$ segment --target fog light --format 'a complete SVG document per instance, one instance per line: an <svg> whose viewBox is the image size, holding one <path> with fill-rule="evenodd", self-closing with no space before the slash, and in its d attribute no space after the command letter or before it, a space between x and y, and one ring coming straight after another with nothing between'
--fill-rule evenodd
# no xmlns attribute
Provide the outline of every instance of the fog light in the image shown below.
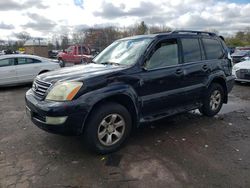
<svg viewBox="0 0 250 188"><path fill-rule="evenodd" d="M68 116L62 117L50 117L46 116L46 124L56 125L61 124L62 124L66 121L67 117Z"/></svg>

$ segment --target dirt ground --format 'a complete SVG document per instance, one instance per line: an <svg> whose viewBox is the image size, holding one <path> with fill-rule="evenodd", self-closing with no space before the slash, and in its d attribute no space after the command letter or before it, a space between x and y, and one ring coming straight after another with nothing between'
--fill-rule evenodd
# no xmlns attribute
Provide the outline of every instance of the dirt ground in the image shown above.
<svg viewBox="0 0 250 188"><path fill-rule="evenodd" d="M65 137L44 132L31 123L25 113L24 95L30 86L23 86L1 89L0 96L0 187L17 188L35 187L33 188L53 187L78 188L82 187L111 188L117 187L124 188L150 188L155 187L174 188L205 187L246 188L250 186L250 84L236 84L229 98L229 104L225 105L219 115L213 118L203 117L197 111L179 115L150 124L145 125L132 134L124 148L114 154L102 156L91 153L86 149L80 137Z"/></svg>

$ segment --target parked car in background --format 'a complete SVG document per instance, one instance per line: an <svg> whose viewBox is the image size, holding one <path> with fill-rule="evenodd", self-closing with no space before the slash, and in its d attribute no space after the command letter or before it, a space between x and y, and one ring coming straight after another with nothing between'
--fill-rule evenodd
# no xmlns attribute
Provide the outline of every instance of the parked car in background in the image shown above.
<svg viewBox="0 0 250 188"><path fill-rule="evenodd" d="M58 53L61 51L57 50L49 50L48 53L48 57L51 58L56 59L58 55Z"/></svg>
<svg viewBox="0 0 250 188"><path fill-rule="evenodd" d="M250 57L250 50L236 50L232 55L231 53L232 60L233 58L233 63L237 63L245 60L244 58Z"/></svg>
<svg viewBox="0 0 250 188"><path fill-rule="evenodd" d="M0 86L4 86L21 84L28 83L32 82L35 77L40 74L60 68L59 64L51 61L49 59L37 56L31 55L14 54L12 55L4 55L0 56Z"/></svg>
<svg viewBox="0 0 250 188"><path fill-rule="evenodd" d="M1 52L0 50L0 55L5 55L5 51L3 49Z"/></svg>
<svg viewBox="0 0 250 188"><path fill-rule="evenodd" d="M74 45L72 46L71 46L62 52L60 52L57 56L59 62L62 67L65 66L65 63L71 63L75 64L86 63L90 62L93 58L93 56L91 54L91 49L89 47L82 45Z"/></svg>
<svg viewBox="0 0 250 188"><path fill-rule="evenodd" d="M228 49L231 55L232 54L235 52L235 47L228 47Z"/></svg>
<svg viewBox="0 0 250 188"><path fill-rule="evenodd" d="M236 78L235 81L242 82L250 82L250 60L245 60L247 61L240 62L234 65L233 68L233 74Z"/></svg>
<svg viewBox="0 0 250 188"><path fill-rule="evenodd" d="M150 122L176 114L196 109L206 116L214 116L219 112L223 104L228 102L228 94L232 89L234 81L232 74L232 62L224 41L214 33L195 31L175 31L167 33L135 36L118 40L113 43L96 56L91 63L62 69L37 76L34 82L33 88L26 92L26 105L27 113L34 124L46 131L65 135L74 134L78 135L83 134L89 148L99 153L106 153L113 152L119 148L127 138L132 128L140 125L140 123Z"/></svg>

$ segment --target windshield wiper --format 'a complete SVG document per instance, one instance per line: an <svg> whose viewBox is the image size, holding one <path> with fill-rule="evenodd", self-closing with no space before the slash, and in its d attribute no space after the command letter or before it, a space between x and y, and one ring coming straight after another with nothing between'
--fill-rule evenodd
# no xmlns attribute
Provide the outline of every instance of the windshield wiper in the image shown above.
<svg viewBox="0 0 250 188"><path fill-rule="evenodd" d="M108 62L103 62L99 64L110 65L122 65L120 64L115 62L111 62L107 61Z"/></svg>

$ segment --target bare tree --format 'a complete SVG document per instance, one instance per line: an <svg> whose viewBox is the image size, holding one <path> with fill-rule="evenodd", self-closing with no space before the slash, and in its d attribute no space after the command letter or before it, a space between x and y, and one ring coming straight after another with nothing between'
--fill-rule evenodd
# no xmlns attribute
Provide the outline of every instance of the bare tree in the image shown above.
<svg viewBox="0 0 250 188"><path fill-rule="evenodd" d="M69 44L69 39L68 34L65 34L61 35L61 48L64 49L68 48Z"/></svg>
<svg viewBox="0 0 250 188"><path fill-rule="evenodd" d="M74 32L72 35L72 42L75 44L83 44L85 39L85 32L83 29L82 31Z"/></svg>
<svg viewBox="0 0 250 188"><path fill-rule="evenodd" d="M26 41L30 39L31 39L31 37L29 33L25 31L22 32L18 33L15 34L15 35L18 40L19 38L20 43L18 44L21 46L23 46Z"/></svg>

